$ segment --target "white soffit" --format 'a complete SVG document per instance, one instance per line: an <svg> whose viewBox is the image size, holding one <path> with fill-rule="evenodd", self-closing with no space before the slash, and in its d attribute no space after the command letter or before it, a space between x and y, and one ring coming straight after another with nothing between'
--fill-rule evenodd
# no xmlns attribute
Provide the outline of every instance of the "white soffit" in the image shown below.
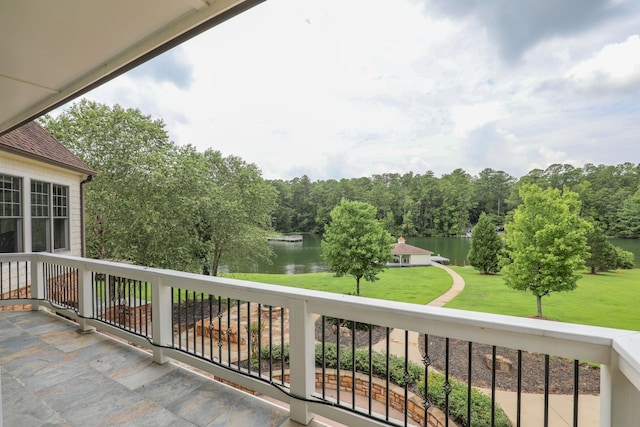
<svg viewBox="0 0 640 427"><path fill-rule="evenodd" d="M0 135L55 108L184 41L260 3L265 0L7 0L0 0Z"/></svg>

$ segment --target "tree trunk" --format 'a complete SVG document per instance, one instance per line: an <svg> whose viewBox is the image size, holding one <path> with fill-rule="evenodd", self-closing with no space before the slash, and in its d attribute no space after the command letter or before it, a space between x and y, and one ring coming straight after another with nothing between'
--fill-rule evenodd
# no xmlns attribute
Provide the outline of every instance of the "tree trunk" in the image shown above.
<svg viewBox="0 0 640 427"><path fill-rule="evenodd" d="M537 296L537 316L540 318L542 318L542 296Z"/></svg>
<svg viewBox="0 0 640 427"><path fill-rule="evenodd" d="M356 277L356 281L357 287L356 295L359 296L360 294L360 277Z"/></svg>

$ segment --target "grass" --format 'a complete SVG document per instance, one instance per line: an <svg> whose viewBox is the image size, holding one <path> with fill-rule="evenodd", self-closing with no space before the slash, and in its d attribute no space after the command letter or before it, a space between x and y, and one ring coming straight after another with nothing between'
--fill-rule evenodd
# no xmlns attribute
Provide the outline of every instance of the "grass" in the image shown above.
<svg viewBox="0 0 640 427"><path fill-rule="evenodd" d="M372 298L420 304L426 304L448 290L452 284L452 279L443 269L431 267L419 268L390 268L379 274L379 280L371 283L361 279L360 288L360 296ZM331 273L282 274L234 273L225 275L225 277L264 283L344 294L355 294L356 288L356 280L350 276L336 277Z"/></svg>
<svg viewBox="0 0 640 427"><path fill-rule="evenodd" d="M570 292L555 293L542 298L542 311L544 317L565 322L640 331L640 268L630 270L620 270L593 275L585 273L579 281L577 289ZM506 286L501 275L482 275L471 267L451 267L465 279L465 288L462 293L445 306L445 307L467 310L526 317L536 315L536 298L531 293L513 290Z"/></svg>

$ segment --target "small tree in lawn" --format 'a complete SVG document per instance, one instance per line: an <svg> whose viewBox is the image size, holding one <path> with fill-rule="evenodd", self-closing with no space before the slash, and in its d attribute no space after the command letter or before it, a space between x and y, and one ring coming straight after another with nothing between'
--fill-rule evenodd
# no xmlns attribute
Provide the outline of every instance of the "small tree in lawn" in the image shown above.
<svg viewBox="0 0 640 427"><path fill-rule="evenodd" d="M363 278L368 281L372 282L378 279L376 275L386 268L386 263L392 259L391 244L394 240L377 219L375 207L367 203L342 199L340 204L331 211L331 222L326 226L324 235L321 243L323 259L327 262L328 268L338 276L349 275L356 279L356 294L360 296L360 280Z"/></svg>
<svg viewBox="0 0 640 427"><path fill-rule="evenodd" d="M502 240L498 234L495 225L489 216L482 212L478 221L472 232L468 260L472 266L483 274L494 274L500 271L499 259L499 255L503 247Z"/></svg>
<svg viewBox="0 0 640 427"><path fill-rule="evenodd" d="M592 226L579 216L580 204L577 194L566 189L562 192L556 189L550 188L543 190L535 185L523 185L520 190L521 204L513 213L512 219L505 225L506 237L506 247L501 258L502 272L506 284L513 289L533 292L537 299L537 315L542 318L542 297L554 292L575 290L579 276L576 272L583 269L588 255L586 239L586 235Z"/></svg>
<svg viewBox="0 0 640 427"><path fill-rule="evenodd" d="M592 230L587 233L588 256L586 260L586 265L590 270L591 274L595 274L598 272L616 269L618 264L618 255L614 245L609 240L600 227L596 224L592 222Z"/></svg>

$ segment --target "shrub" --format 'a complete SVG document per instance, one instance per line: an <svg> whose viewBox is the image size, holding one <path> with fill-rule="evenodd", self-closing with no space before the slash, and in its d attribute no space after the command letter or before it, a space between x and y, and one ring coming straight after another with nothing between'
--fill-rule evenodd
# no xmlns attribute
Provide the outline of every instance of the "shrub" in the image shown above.
<svg viewBox="0 0 640 427"><path fill-rule="evenodd" d="M617 256L617 260L616 267L622 269L634 269L634 255L631 251L626 251L619 247L615 247L616 254Z"/></svg>
<svg viewBox="0 0 640 427"><path fill-rule="evenodd" d="M451 378L449 382L452 388L449 398L449 410L450 416L463 426L469 427L466 421L467 411L467 385ZM471 399L472 403L471 415L474 427L491 426L491 398L476 389L472 389ZM436 372L429 372L429 399L436 407L445 408L444 375ZM389 376L392 382L402 387L405 383L405 359L394 355L389 355ZM424 367L413 362L407 362L408 386L416 385L419 394L424 398ZM381 378L387 378L386 356L385 352L371 351L371 375ZM358 348L355 354L355 371L369 374L369 350L365 348ZM327 368L337 368L337 346L333 343L325 343L324 362ZM352 370L353 364L353 355L351 347L340 350L340 369ZM496 404L495 413L495 427L511 427L511 422L502 409ZM273 361L280 361L283 350L286 364L289 360L289 344L285 344L284 349L280 344L272 346ZM322 344L317 343L315 349L315 360L316 366L322 366L323 361ZM262 346L261 353L263 360L269 360L269 346Z"/></svg>
<svg viewBox="0 0 640 427"><path fill-rule="evenodd" d="M458 423L465 427L469 427L467 416L467 385L449 377L449 383L452 388L449 397L449 413ZM471 393L471 419L473 427L479 427L492 426L491 421L491 398L483 393L476 389L472 388ZM436 406L443 408L446 406L446 397L444 389L445 379L443 374L435 372L429 372L428 392L430 401ZM495 426L500 427L512 427L511 422L505 413L500 407L496 405L495 412ZM418 384L418 388L420 395L424 397L425 393L425 386L423 377Z"/></svg>

